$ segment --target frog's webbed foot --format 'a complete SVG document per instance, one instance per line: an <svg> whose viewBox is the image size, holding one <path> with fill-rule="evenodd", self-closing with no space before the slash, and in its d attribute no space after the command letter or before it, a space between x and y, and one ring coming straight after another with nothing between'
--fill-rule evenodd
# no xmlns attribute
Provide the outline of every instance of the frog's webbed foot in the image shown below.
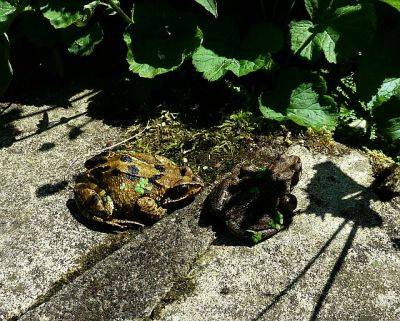
<svg viewBox="0 0 400 321"><path fill-rule="evenodd" d="M141 214L146 217L154 221L157 221L164 217L167 211L156 203L156 202L153 198L147 197L142 197L138 199L136 204Z"/></svg>

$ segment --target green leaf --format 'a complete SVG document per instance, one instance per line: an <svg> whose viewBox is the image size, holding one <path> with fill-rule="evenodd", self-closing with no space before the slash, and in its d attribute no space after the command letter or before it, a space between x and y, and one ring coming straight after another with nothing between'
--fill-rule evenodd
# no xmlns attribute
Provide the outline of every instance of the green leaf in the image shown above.
<svg viewBox="0 0 400 321"><path fill-rule="evenodd" d="M326 85L323 79L313 74L307 74L296 69L288 69L282 71L279 77L274 91L270 93L264 93L259 98L259 106L260 110L265 117L272 120L281 121L290 120L301 126L310 127L319 130L325 128L330 130L334 128L336 123L336 116L333 111L334 105L331 98L325 95L326 91Z"/></svg>
<svg viewBox="0 0 400 321"><path fill-rule="evenodd" d="M345 1L310 0L305 2L306 8L313 20L292 21L290 25L291 48L294 54L311 61L315 61L323 53L328 62L334 63L354 57L361 51L368 47L372 40L376 27L376 18L374 9L372 5L367 3L362 3L355 5L345 5ZM363 37L360 37L360 29L363 33Z"/></svg>
<svg viewBox="0 0 400 321"><path fill-rule="evenodd" d="M99 23L95 23L86 27L79 28L74 26L67 28L64 33L64 38L67 43L68 47L68 51L74 54L82 56L87 56L91 54L94 50L95 46L102 41L103 37L103 32L101 27Z"/></svg>
<svg viewBox="0 0 400 321"><path fill-rule="evenodd" d="M369 102L367 106L371 109L374 118L376 122L378 132L390 139L395 141L400 139L400 78L390 78L384 80L383 83L376 93Z"/></svg>
<svg viewBox="0 0 400 321"><path fill-rule="evenodd" d="M10 83L12 78L13 72L9 59L9 53L10 47L8 37L6 33L1 33L0 36L0 95L3 94L8 87Z"/></svg>
<svg viewBox="0 0 400 321"><path fill-rule="evenodd" d="M400 98L400 78L390 78L384 80L376 95L374 95L368 104L369 108L373 109L379 106L388 101L394 96L399 96Z"/></svg>
<svg viewBox="0 0 400 321"><path fill-rule="evenodd" d="M321 52L323 52L327 60L332 63L336 63L335 45L340 35L330 28L318 32L311 21L299 21L297 22L292 22L290 26L291 48L293 52L308 60L313 61L319 58Z"/></svg>
<svg viewBox="0 0 400 321"><path fill-rule="evenodd" d="M188 14L180 15L170 6L166 2L154 0L136 3L134 14L135 24L123 35L128 48L127 59L131 72L138 73L141 77L150 78L177 69L184 61L200 44L203 35L197 26L192 16Z"/></svg>
<svg viewBox="0 0 400 321"><path fill-rule="evenodd" d="M84 0L79 1L75 0L48 0L44 2L41 8L43 14L50 22L55 28L65 28L73 24L77 24L82 23L87 20L87 12L84 6L88 4L92 1Z"/></svg>
<svg viewBox="0 0 400 321"><path fill-rule="evenodd" d="M204 29L204 44L198 48L192 57L192 61L197 71L202 72L204 77L210 81L214 81L222 77L229 71L233 72L238 77L243 76L258 70L271 70L275 65L273 60L271 54L279 51L283 45L283 37L279 29L268 23L261 23L253 25L242 41L240 41L239 31L233 21L226 19L221 19L210 23Z"/></svg>
<svg viewBox="0 0 400 321"><path fill-rule="evenodd" d="M215 0L194 0L201 5L208 11L216 17L218 16L217 7L217 1Z"/></svg>
<svg viewBox="0 0 400 321"><path fill-rule="evenodd" d="M371 101L372 97L377 93L378 89L386 79L393 79L400 78L400 61L399 57L400 47L400 29L399 27L383 33L377 34L370 49L362 56L359 62L357 70L355 74L355 80L358 94L363 101L367 102Z"/></svg>
<svg viewBox="0 0 400 321"><path fill-rule="evenodd" d="M27 0L0 0L0 33L5 32L11 22L18 14L19 13L23 11L27 4Z"/></svg>
<svg viewBox="0 0 400 321"><path fill-rule="evenodd" d="M397 94L377 107L375 107L373 111L373 115L377 125L377 130L385 136L390 139L394 141L400 141L400 94Z"/></svg>
<svg viewBox="0 0 400 321"><path fill-rule="evenodd" d="M378 0L385 3L391 6L399 11L400 11L400 0Z"/></svg>

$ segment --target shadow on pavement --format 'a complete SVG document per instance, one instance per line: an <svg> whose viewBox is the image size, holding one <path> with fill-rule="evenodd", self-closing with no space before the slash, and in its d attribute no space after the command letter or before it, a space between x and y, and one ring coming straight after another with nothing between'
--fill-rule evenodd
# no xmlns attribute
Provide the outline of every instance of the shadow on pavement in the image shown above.
<svg viewBox="0 0 400 321"><path fill-rule="evenodd" d="M296 277L289 281L286 287L274 297L270 303L253 318L253 320L258 320L267 312L275 306L288 292L292 290L297 283L308 271L318 259L327 249L348 223L353 224L341 251L320 294L316 299L316 303L310 319L316 321L326 298L343 264L355 238L357 231L359 227L365 227L370 228L382 226L382 219L378 214L370 208L369 201L376 196L368 189L362 186L353 180L334 164L330 161L315 165L316 173L307 187L306 191L311 202L306 210L307 213L314 213L323 219L329 213L334 216L343 218L343 221L320 249L314 256L304 267Z"/></svg>

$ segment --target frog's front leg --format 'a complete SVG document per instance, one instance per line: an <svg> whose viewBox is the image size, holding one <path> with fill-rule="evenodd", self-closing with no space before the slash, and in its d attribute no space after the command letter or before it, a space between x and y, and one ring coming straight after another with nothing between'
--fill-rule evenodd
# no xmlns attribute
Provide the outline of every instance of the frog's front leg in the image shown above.
<svg viewBox="0 0 400 321"><path fill-rule="evenodd" d="M114 205L112 199L108 196L106 194L105 190L101 189L97 184L88 182L83 182L76 185L74 189L74 194L77 205L82 214L86 216L87 218L92 219L93 217L97 217L104 220L107 220L107 218L111 218L114 210Z"/></svg>
<svg viewBox="0 0 400 321"><path fill-rule="evenodd" d="M131 226L144 226L143 224L133 221L113 218L114 204L111 198L107 195L105 190L100 188L96 183L84 182L76 185L74 189L75 200L80 211L86 218L98 223L108 225L117 228L125 228Z"/></svg>
<svg viewBox="0 0 400 321"><path fill-rule="evenodd" d="M142 197L137 200L136 204L141 214L146 217L154 221L157 221L164 217L167 212L167 210L158 205L156 201L152 198L148 197Z"/></svg>

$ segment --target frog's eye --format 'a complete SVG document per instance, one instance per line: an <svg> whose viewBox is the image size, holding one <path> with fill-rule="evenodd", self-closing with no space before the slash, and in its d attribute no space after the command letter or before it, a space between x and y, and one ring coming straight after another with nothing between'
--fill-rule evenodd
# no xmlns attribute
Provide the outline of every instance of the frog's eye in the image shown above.
<svg viewBox="0 0 400 321"><path fill-rule="evenodd" d="M85 168L90 169L96 166L104 164L108 161L107 160L105 157L98 155L87 160L84 164Z"/></svg>
<svg viewBox="0 0 400 321"><path fill-rule="evenodd" d="M185 166L183 167L181 167L180 170L180 174L183 176L192 176L193 174L192 170L189 167Z"/></svg>

